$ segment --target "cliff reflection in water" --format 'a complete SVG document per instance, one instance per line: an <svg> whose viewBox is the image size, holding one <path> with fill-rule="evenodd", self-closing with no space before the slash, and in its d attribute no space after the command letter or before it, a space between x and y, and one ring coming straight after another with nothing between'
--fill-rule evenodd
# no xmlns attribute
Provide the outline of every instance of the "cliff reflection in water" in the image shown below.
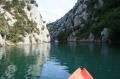
<svg viewBox="0 0 120 79"><path fill-rule="evenodd" d="M0 48L0 79L39 79L41 72L43 64L46 62L48 57L49 57L50 45L51 44L46 43L44 44L37 45L27 46L28 45L24 46L10 47L4 48Z"/></svg>
<svg viewBox="0 0 120 79"><path fill-rule="evenodd" d="M85 66L87 69L92 75L95 79L113 79L114 76L114 79L119 79L120 73L120 62L119 64L120 56L120 48L118 47L111 46L104 44L85 43L75 43L71 42L67 44L52 44L51 47L50 56L52 60L54 58L55 61L60 63L61 66L66 66L66 69L63 69L68 71L68 73L72 74L77 68L81 66Z"/></svg>

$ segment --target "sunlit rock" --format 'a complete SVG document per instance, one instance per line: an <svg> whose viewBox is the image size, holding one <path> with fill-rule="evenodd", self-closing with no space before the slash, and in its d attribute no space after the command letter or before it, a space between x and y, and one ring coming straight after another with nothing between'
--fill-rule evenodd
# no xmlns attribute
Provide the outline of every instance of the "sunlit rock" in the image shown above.
<svg viewBox="0 0 120 79"><path fill-rule="evenodd" d="M11 0L5 0L4 2L3 0L1 4L0 2L0 15L1 17L2 14L2 18L0 17L0 18L1 22L3 20L3 22L4 23L0 22L0 34L3 34L7 36L5 42L8 41L9 41L9 44L13 44L14 43L16 45L26 44L28 45L33 44L37 44L45 42L50 42L50 35L48 29L47 29L45 21L42 20L42 17L40 11L38 10L38 6L35 0L19 0L15 1ZM2 46L4 42L1 42L2 41L3 41L0 35L0 44ZM8 45L7 43L4 45ZM14 6L11 5L13 4Z"/></svg>
<svg viewBox="0 0 120 79"><path fill-rule="evenodd" d="M5 44L5 40L1 35L0 33L0 46L4 46Z"/></svg>
<svg viewBox="0 0 120 79"><path fill-rule="evenodd" d="M108 41L109 33L110 33L110 29L106 28L105 27L101 33L102 42L104 42Z"/></svg>

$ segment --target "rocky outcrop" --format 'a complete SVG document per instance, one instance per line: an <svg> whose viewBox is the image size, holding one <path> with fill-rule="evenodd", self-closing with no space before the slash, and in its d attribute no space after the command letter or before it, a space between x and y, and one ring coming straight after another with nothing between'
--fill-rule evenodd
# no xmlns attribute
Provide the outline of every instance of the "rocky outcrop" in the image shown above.
<svg viewBox="0 0 120 79"><path fill-rule="evenodd" d="M6 43L9 41L10 42L18 45L21 44L36 44L44 42L48 42L50 41L50 37L49 32L44 21L43 22L42 17L38 9L38 6L35 0L1 0L0 3L0 45L2 46L4 45L2 44L7 45ZM6 36L6 39L4 39L4 36Z"/></svg>
<svg viewBox="0 0 120 79"><path fill-rule="evenodd" d="M3 46L4 46L5 43L4 40L0 34L0 45Z"/></svg>
<svg viewBox="0 0 120 79"><path fill-rule="evenodd" d="M87 22L88 18L90 15L90 13L88 13L88 4L91 2L88 0L78 0L74 7L60 19L52 23L48 24L48 27L51 33L51 39L54 40L56 39L60 41L66 40L69 41L93 41L93 39L95 38L91 38L91 34L92 34L92 37L94 37L92 33L89 33L90 34L86 37L88 38L80 38L77 36L79 33L84 27L86 22ZM60 39L63 38L65 39Z"/></svg>
<svg viewBox="0 0 120 79"><path fill-rule="evenodd" d="M109 40L113 41L112 40L116 37L116 33L117 34L120 34L120 30L116 29L119 28L119 24L116 22L120 20L116 18L118 18L119 17L120 7L118 3L120 2L119 0L115 1L109 0L110 1L102 0L78 0L74 7L67 13L61 18L58 20L54 22L47 25L49 29L51 35L51 39L53 40L66 41L84 41L95 42L93 41L100 42L105 42ZM116 32L117 30L117 33Z"/></svg>
<svg viewBox="0 0 120 79"><path fill-rule="evenodd" d="M62 32L68 32L68 36L66 37L68 41L77 41L78 37L75 35L80 32L79 31L83 28L84 28L86 22L87 22L89 15L90 17L90 13L88 13L88 12L87 8L88 10L88 6L87 4L91 2L88 0L78 0L74 7L72 8L74 9L72 9L64 16L60 19L53 23L49 24L48 23L48 27L53 29L55 29L51 31L50 29L51 33L52 39L59 37L59 34ZM89 35L87 39L86 38L81 38L81 41L84 39L85 42L85 40L89 41ZM91 33L89 34L90 36L91 38ZM52 27L49 27L50 26ZM91 39L90 40L91 42Z"/></svg>
<svg viewBox="0 0 120 79"><path fill-rule="evenodd" d="M101 33L101 38L103 39L100 39L104 42L106 42L107 41L109 36L110 30L109 28L104 28L102 32Z"/></svg>

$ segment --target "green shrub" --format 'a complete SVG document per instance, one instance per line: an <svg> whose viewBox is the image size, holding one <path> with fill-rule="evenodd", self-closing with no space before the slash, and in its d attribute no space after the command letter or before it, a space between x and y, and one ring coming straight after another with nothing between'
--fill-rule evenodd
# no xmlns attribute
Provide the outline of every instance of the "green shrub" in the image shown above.
<svg viewBox="0 0 120 79"><path fill-rule="evenodd" d="M0 34L1 34L5 35L8 31L8 25L6 21L4 16L3 15L5 14L0 14Z"/></svg>
<svg viewBox="0 0 120 79"><path fill-rule="evenodd" d="M29 4L27 7L28 11L32 10L31 9L31 6Z"/></svg>
<svg viewBox="0 0 120 79"><path fill-rule="evenodd" d="M65 31L61 31L57 36L57 40L61 42L63 42L67 41L67 39L69 36L73 31L72 29L70 30L71 29L67 30L67 28Z"/></svg>
<svg viewBox="0 0 120 79"><path fill-rule="evenodd" d="M11 9L12 4L10 2L6 2L4 7L3 8L8 11L12 10Z"/></svg>

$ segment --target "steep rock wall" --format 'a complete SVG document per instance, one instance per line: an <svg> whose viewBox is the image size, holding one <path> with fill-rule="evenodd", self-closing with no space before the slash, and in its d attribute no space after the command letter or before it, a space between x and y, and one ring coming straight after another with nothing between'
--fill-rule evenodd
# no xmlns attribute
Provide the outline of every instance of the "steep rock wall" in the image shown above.
<svg viewBox="0 0 120 79"><path fill-rule="evenodd" d="M39 10L38 11L38 6L35 0L1 0L0 3L0 45L4 45L3 44L2 40L4 40L4 44L6 45L13 44L35 44L44 42L48 42L50 41L50 37L49 32L44 21L43 22L42 17ZM5 37L7 38L4 38Z"/></svg>
<svg viewBox="0 0 120 79"><path fill-rule="evenodd" d="M117 22L120 22L120 18L119 20L120 14L120 4L119 6L120 1L118 0L114 1L112 0L78 0L74 7L67 13L61 18L58 20L54 22L47 25L49 29L51 35L51 39L53 40L66 41L81 41L94 42L92 41L101 42L120 42L120 38L116 38L120 33L120 24Z"/></svg>

